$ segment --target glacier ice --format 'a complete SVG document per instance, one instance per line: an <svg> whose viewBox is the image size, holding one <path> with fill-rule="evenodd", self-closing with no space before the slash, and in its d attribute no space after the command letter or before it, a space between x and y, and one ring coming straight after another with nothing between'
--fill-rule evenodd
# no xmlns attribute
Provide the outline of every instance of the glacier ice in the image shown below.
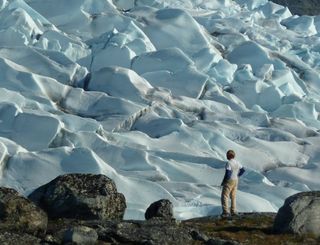
<svg viewBox="0 0 320 245"><path fill-rule="evenodd" d="M115 180L119 191L126 196L128 208L124 217L131 219L143 219L145 209L154 201L164 198L170 199L174 205L175 216L180 219L220 213L220 184L223 177L226 151L231 148L235 150L238 158L247 170L240 182L238 203L239 211L277 211L286 197L300 191L319 189L320 157L319 151L320 135L319 113L320 109L320 54L320 16L293 16L286 7L264 0L237 1L175 0L70 0L0 0L0 185L14 188L26 195L34 189L61 174L75 172L104 174Z"/></svg>

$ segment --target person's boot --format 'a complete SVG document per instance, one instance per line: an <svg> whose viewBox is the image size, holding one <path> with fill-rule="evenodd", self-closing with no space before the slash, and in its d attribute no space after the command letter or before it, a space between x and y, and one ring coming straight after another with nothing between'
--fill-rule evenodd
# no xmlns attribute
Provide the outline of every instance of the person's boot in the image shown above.
<svg viewBox="0 0 320 245"><path fill-rule="evenodd" d="M230 214L226 212L224 212L221 214L221 218L226 218L230 217Z"/></svg>
<svg viewBox="0 0 320 245"><path fill-rule="evenodd" d="M234 217L238 216L239 214L236 212L231 212L231 216Z"/></svg>

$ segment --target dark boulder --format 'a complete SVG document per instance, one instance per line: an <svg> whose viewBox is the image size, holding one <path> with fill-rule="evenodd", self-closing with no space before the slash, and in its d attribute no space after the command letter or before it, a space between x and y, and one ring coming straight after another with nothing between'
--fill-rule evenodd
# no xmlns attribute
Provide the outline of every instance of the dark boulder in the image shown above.
<svg viewBox="0 0 320 245"><path fill-rule="evenodd" d="M148 221L124 221L111 224L112 223L105 223L99 227L97 231L100 239L106 242L110 242L114 244L155 244L153 245L162 244L164 245L169 244L181 245L194 244L194 240L193 240L189 230L181 226L175 222L169 222L161 220L156 219L152 219Z"/></svg>
<svg viewBox="0 0 320 245"><path fill-rule="evenodd" d="M278 232L284 233L311 234L315 236L320 237L320 191L314 191L312 192L302 192L294 195L286 199L284 204L279 210L276 216L274 223L274 230Z"/></svg>
<svg viewBox="0 0 320 245"><path fill-rule="evenodd" d="M216 238L213 238L209 239L206 243L205 241L205 245L239 245L241 244L235 241L230 241L222 239Z"/></svg>
<svg viewBox="0 0 320 245"><path fill-rule="evenodd" d="M0 232L0 244L3 245L38 245L43 244L40 239L31 235L27 234L20 233L4 232Z"/></svg>
<svg viewBox="0 0 320 245"><path fill-rule="evenodd" d="M117 191L114 181L104 175L84 174L67 174L58 177L50 182L36 189L29 197L29 198L45 210L50 218L58 218L62 217L67 218L75 218L87 220L94 219L106 220L111 219L122 219L126 208L125 198L123 194L117 192Z"/></svg>
<svg viewBox="0 0 320 245"><path fill-rule="evenodd" d="M29 200L22 196L15 190L8 188L0 187L0 230L11 231L16 231L28 233L34 235L40 235L45 233L47 228L48 220L46 213Z"/></svg>
<svg viewBox="0 0 320 245"><path fill-rule="evenodd" d="M170 220L174 219L173 216L173 206L171 202L169 200L165 199L161 199L151 204L147 209L145 213L145 219L148 220L152 218L164 219L165 220Z"/></svg>

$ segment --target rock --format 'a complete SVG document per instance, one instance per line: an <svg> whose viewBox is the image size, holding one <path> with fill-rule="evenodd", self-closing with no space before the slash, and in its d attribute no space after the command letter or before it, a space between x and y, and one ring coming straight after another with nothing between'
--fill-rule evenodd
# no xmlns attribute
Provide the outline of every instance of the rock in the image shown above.
<svg viewBox="0 0 320 245"><path fill-rule="evenodd" d="M194 244L194 240L193 240L189 229L180 226L175 222L169 222L161 220L156 219L152 219L148 221L125 221L114 223L104 223L98 230L99 239L106 242L110 242L114 244L164 244L171 244L180 245Z"/></svg>
<svg viewBox="0 0 320 245"><path fill-rule="evenodd" d="M50 182L36 189L29 197L32 200L45 210L51 218L57 218L61 217L68 218L74 218L87 220L94 219L106 220L111 219L122 219L126 208L125 198L123 194L118 193L114 181L104 175L84 174L67 174L58 177Z"/></svg>
<svg viewBox="0 0 320 245"><path fill-rule="evenodd" d="M192 235L193 240L197 241L201 241L204 242L208 240L208 237L204 234L198 231L194 230L193 229L190 233L191 237Z"/></svg>
<svg viewBox="0 0 320 245"><path fill-rule="evenodd" d="M173 206L171 202L169 200L165 199L161 199L151 204L147 209L145 213L145 219L148 220L152 218L158 218L166 220L170 220L174 219L173 216Z"/></svg>
<svg viewBox="0 0 320 245"><path fill-rule="evenodd" d="M98 235L96 231L94 229L84 226L79 226L70 228L66 231L65 230L63 242L66 243L72 243L86 245L94 244L96 243L98 239Z"/></svg>
<svg viewBox="0 0 320 245"><path fill-rule="evenodd" d="M0 229L8 231L16 231L28 233L34 235L40 235L45 233L47 228L48 220L46 213L29 200L21 196L17 191L9 188L0 187Z"/></svg>
<svg viewBox="0 0 320 245"><path fill-rule="evenodd" d="M40 239L31 235L27 234L19 233L4 232L0 232L0 244L3 245L17 245L21 244L28 245L38 245L42 244Z"/></svg>
<svg viewBox="0 0 320 245"><path fill-rule="evenodd" d="M320 237L320 191L314 191L312 192L303 192L293 195L286 199L284 204L279 210L276 216L274 223L274 230L278 232L285 233L293 233L310 235L311 234L317 237Z"/></svg>
<svg viewBox="0 0 320 245"><path fill-rule="evenodd" d="M61 244L62 239L60 240L56 238L52 235L51 234L47 234L41 242L42 245L49 244L53 245L54 244Z"/></svg>
<svg viewBox="0 0 320 245"><path fill-rule="evenodd" d="M206 245L240 245L240 243L234 241L230 241L216 238L217 239L212 239L212 238L208 240L205 244Z"/></svg>

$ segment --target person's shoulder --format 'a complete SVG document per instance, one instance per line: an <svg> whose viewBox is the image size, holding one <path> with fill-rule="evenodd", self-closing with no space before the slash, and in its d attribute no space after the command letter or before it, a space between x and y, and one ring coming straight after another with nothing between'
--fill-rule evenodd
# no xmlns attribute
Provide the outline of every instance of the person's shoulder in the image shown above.
<svg viewBox="0 0 320 245"><path fill-rule="evenodd" d="M239 161L234 159L235 160L235 164L236 164L240 167L242 167L242 165Z"/></svg>
<svg viewBox="0 0 320 245"><path fill-rule="evenodd" d="M230 164L234 164L239 162L237 160L233 158L234 159L231 159L229 160Z"/></svg>
<svg viewBox="0 0 320 245"><path fill-rule="evenodd" d="M240 166L242 166L240 162L239 161L235 159L231 159L229 162L231 163L229 164Z"/></svg>

